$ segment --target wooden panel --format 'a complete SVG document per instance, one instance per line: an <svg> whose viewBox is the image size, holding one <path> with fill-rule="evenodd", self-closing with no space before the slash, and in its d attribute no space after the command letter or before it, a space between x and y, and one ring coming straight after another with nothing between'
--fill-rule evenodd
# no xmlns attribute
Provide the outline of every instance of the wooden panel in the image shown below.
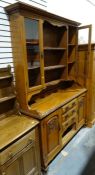
<svg viewBox="0 0 95 175"><path fill-rule="evenodd" d="M2 173L2 175L4 174L5 175L14 175L12 174L17 175L21 175L20 170L20 165L19 160L15 160L17 161L14 161L11 165L6 168L5 169Z"/></svg>
<svg viewBox="0 0 95 175"><path fill-rule="evenodd" d="M41 134L42 150L42 161L43 167L47 166L47 165L52 159L60 149L61 147L61 140L60 138L61 134L60 136L61 132L60 134L61 129L60 131L61 128L60 127L61 123L59 122L61 122L60 113L59 111L55 111L41 122Z"/></svg>

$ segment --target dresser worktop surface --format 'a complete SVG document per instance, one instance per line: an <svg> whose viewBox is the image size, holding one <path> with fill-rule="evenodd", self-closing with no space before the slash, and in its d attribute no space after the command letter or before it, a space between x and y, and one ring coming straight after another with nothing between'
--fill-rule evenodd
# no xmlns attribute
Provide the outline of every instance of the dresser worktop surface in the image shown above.
<svg viewBox="0 0 95 175"><path fill-rule="evenodd" d="M0 151L10 144L14 142L14 141L18 139L24 135L28 132L32 130L39 122L37 120L33 119L30 117L29 117L22 115L17 115L13 114L9 116L4 119L3 118L0 122Z"/></svg>
<svg viewBox="0 0 95 175"><path fill-rule="evenodd" d="M48 115L55 110L64 105L73 99L85 92L86 92L86 89L84 88L77 88L79 89L73 88L69 88L71 89L62 90L58 90L60 91L51 94L41 99L39 99L36 101L37 102L33 104L29 107L31 107L31 111L37 118L37 115L39 119L43 119L44 117Z"/></svg>

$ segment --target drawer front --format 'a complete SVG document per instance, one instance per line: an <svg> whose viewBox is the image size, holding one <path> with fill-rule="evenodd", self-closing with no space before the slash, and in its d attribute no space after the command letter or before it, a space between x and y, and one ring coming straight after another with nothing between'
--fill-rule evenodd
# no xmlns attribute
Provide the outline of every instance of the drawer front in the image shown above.
<svg viewBox="0 0 95 175"><path fill-rule="evenodd" d="M78 103L77 99L76 99L72 100L72 101L65 105L61 108L62 110L62 112L63 114L67 112L71 109L78 105Z"/></svg>
<svg viewBox="0 0 95 175"><path fill-rule="evenodd" d="M78 109L76 105L75 107L68 111L67 113L63 114L62 115L62 123L67 122L65 121L69 120L69 118L78 113L77 112Z"/></svg>
<svg viewBox="0 0 95 175"><path fill-rule="evenodd" d="M0 153L0 165L4 164L4 163L10 159L15 155L20 152L23 148L30 144L34 141L35 141L35 129L22 138L15 143L10 146L6 149Z"/></svg>
<svg viewBox="0 0 95 175"><path fill-rule="evenodd" d="M78 116L76 112L69 118L69 119L62 124L62 133L66 131L64 130L68 130L66 129L73 124L76 124L74 125L76 130L78 120Z"/></svg>

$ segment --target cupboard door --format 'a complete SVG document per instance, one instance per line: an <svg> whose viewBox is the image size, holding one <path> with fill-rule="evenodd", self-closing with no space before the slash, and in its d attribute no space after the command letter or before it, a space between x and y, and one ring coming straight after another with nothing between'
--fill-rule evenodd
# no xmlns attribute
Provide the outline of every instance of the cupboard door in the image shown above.
<svg viewBox="0 0 95 175"><path fill-rule="evenodd" d="M44 77L43 62L44 64L43 55L43 45L42 40L43 42L42 35L42 22L41 20L25 18L24 20L25 28L26 43L27 55L27 62L28 76L28 80L29 88L36 89L40 89L44 84Z"/></svg>
<svg viewBox="0 0 95 175"><path fill-rule="evenodd" d="M18 158L16 161L12 163L7 167L6 167L4 171L2 171L2 173L0 175L21 175L20 168L20 164Z"/></svg>
<svg viewBox="0 0 95 175"><path fill-rule="evenodd" d="M78 53L78 60L77 60L78 62L77 67L78 65L77 74L79 84L87 88L90 88L88 87L90 80L90 78L89 80L91 73L91 65L90 67L91 63L91 40L92 26L90 25L86 25L88 26L83 26L78 28L78 48L79 50L79 46L82 44L86 44L87 48L86 46L86 51L85 56L83 52L79 53L81 54Z"/></svg>
<svg viewBox="0 0 95 175"><path fill-rule="evenodd" d="M83 120L85 119L85 96L82 96L78 98L78 117L79 115L78 120L79 123Z"/></svg>
<svg viewBox="0 0 95 175"><path fill-rule="evenodd" d="M51 159L52 161L52 159L60 149L61 140L60 135L60 114L57 112L59 111L55 112L50 115L45 119L44 120L42 123L42 136L41 140L42 138L43 152L44 164L46 164L46 166Z"/></svg>
<svg viewBox="0 0 95 175"><path fill-rule="evenodd" d="M24 175L34 175L39 174L38 171L39 171L38 168L38 164L39 158L36 152L37 152L35 142L31 144L33 145L26 151L24 153L22 156L23 162Z"/></svg>

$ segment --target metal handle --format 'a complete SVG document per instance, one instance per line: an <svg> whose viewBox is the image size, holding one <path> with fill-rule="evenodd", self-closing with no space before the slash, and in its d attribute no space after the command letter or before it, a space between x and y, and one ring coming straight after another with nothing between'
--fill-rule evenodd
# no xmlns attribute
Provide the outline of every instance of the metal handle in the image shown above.
<svg viewBox="0 0 95 175"><path fill-rule="evenodd" d="M13 157L13 153L11 152L9 152L8 157L11 158Z"/></svg>

